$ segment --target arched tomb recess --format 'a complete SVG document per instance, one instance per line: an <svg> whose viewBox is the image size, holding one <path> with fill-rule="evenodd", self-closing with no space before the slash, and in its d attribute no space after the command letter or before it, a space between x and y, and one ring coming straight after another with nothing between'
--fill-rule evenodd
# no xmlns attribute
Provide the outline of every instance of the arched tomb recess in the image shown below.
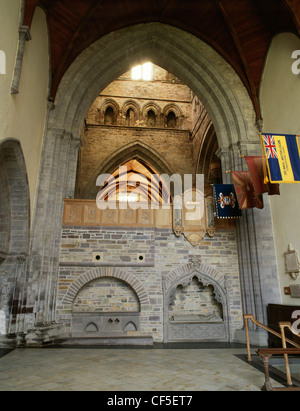
<svg viewBox="0 0 300 411"><path fill-rule="evenodd" d="M231 292L229 283L226 278L222 273L215 269L199 263L191 263L176 270L164 277L164 342L209 342L213 341L225 342L232 341L234 333L234 324L230 324L229 320L230 316L230 306L232 303L230 299ZM180 288L187 289L196 278L202 289L210 287L212 291L211 296L215 306L219 304L218 314L213 313L209 308L205 314L200 314L201 310L201 305L210 306L209 301L205 302L209 304L199 304L197 310L200 315L188 315L184 311L182 316L170 316L171 309L175 302L177 290ZM185 295L188 299L188 294L186 290ZM231 331L231 325L233 326Z"/></svg>
<svg viewBox="0 0 300 411"><path fill-rule="evenodd" d="M71 336L74 338L81 338L85 339L91 337L95 338L119 336L118 337L126 336L127 326L133 327L135 331L139 331L141 314L150 306L150 302L149 297L142 283L131 274L113 267L102 267L87 271L71 283L61 301L58 301L58 306L63 307L64 316L67 327L71 327ZM128 297L129 292L129 298L125 298L127 304L122 304L121 299L112 303L113 306L120 305L119 310L115 307L112 311L109 304L110 298L105 308L103 295L106 293L105 282L108 283L107 290L114 288L114 296L118 288L118 284L124 284L120 292L124 296ZM98 293L94 298L95 305L86 308L84 302L80 301L80 292L86 290L89 292L87 286L91 286L90 290L91 294L95 294L95 291L101 282L102 287L98 288ZM93 310L93 307L104 304L100 310ZM128 308L130 298L132 308ZM77 302L77 308L75 308L75 302ZM96 288L91 287L94 283ZM87 300L84 296L82 300ZM102 294L99 294L99 289Z"/></svg>
<svg viewBox="0 0 300 411"><path fill-rule="evenodd" d="M226 174L226 169L244 169L244 164L239 154L260 154L260 147L254 109L248 94L239 77L229 64L214 50L203 41L188 33L177 28L159 23L149 23L129 27L109 34L96 42L83 52L73 63L62 80L53 106L49 116L40 173L40 182L33 230L32 251L35 260L30 275L34 277L41 273L41 282L45 287L40 287L39 295L33 297L38 303L36 309L44 321L55 321L55 299L57 283L58 262L62 214L62 198L74 196L78 152L80 145L80 135L86 114L100 92L114 80L133 66L146 60L164 68L182 80L199 98L205 107L214 125L220 148L219 152L222 162L223 182L229 182L230 175ZM264 290L277 274L277 267L268 267L267 278L262 278L264 260L261 254L261 237L258 233L254 215L250 214L250 220L244 219L239 232L240 268L243 279L245 312L255 309L259 320L264 320L266 302L263 298ZM269 206L266 211L261 213L266 225L271 224ZM269 255L273 253L274 244L272 238L268 245ZM259 287L248 285L256 279L259 281ZM249 230L248 221L252 226L251 236L246 235ZM273 290L276 301L278 292L276 284ZM45 225L47 220L46 228L41 232L40 227Z"/></svg>

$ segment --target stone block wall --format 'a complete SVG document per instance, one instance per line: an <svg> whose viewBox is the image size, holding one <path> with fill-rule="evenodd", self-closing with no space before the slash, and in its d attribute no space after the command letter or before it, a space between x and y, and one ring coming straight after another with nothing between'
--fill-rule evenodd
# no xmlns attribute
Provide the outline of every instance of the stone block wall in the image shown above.
<svg viewBox="0 0 300 411"><path fill-rule="evenodd" d="M77 184L77 198L85 197L85 190L87 185L93 177L97 178L99 175L93 176L101 164L102 164L122 147L125 147L130 144L138 141L160 152L161 157L180 175L191 174L194 172L193 165L190 160L192 157L192 144L190 140L188 131L180 130L168 130L144 128L133 128L118 126L103 126L99 127L88 127L82 143ZM86 198L95 199L95 196L88 196Z"/></svg>
<svg viewBox="0 0 300 411"><path fill-rule="evenodd" d="M113 278L104 278L92 281L80 290L73 304L73 312L96 312L100 313L125 312L139 312L140 308L139 303L133 289L123 282Z"/></svg>
<svg viewBox="0 0 300 411"><path fill-rule="evenodd" d="M242 328L242 313L235 229L218 230L214 238L205 237L202 243L194 248L184 237L177 238L171 229L145 228L64 226L62 231L59 278L58 282L56 320L65 323L70 331L73 312L77 309L76 304L76 298L87 285L91 287L99 285L103 278L126 283L135 293L140 305L140 326L139 333L144 336L152 336L154 341L159 342L164 341L165 328L164 320L165 300L165 294L171 283L173 277L190 274L192 280L194 272L199 273L217 273L218 280L227 295L228 304L229 340L234 340L235 331ZM96 250L103 255L103 262L94 262L93 256ZM138 260L138 255L145 255L143 260Z"/></svg>

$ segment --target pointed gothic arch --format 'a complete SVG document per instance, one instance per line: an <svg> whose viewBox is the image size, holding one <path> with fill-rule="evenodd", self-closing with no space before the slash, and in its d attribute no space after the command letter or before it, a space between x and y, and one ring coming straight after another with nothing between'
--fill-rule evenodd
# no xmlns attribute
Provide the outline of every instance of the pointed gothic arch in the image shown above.
<svg viewBox="0 0 300 411"><path fill-rule="evenodd" d="M247 91L239 77L224 59L208 45L192 35L174 27L158 23L149 23L130 27L108 35L99 40L78 57L64 76L64 80L58 90L55 102L56 108L52 113L50 123L56 126L65 128L78 138L81 127L87 112L101 90L122 74L130 69L134 63L143 60L149 60L171 72L185 83L199 98L206 108L213 122L217 134L220 147L225 147L242 142L247 145L257 143L257 130L255 124L255 112ZM75 83L74 76L79 79ZM109 55L105 52L110 49ZM261 149L258 144L257 150Z"/></svg>
<svg viewBox="0 0 300 411"><path fill-rule="evenodd" d="M62 213L61 203L63 198L74 196L77 161L81 132L87 112L101 91L135 64L149 60L173 74L189 87L204 105L214 126L219 145L218 156L222 161L223 183L231 183L231 176L224 172L229 169L241 169L245 167L240 155L260 155L261 151L254 107L247 91L238 75L232 68L214 49L198 38L182 30L160 23L147 23L128 27L106 35L84 51L73 63L65 74L57 92L52 111L49 114L39 185L38 199L36 209L46 207L46 213L38 214L35 223L35 228L44 222L45 215L49 216L45 229L41 235L35 234L33 240L33 251L37 256L36 272L42 269L45 277L52 278L59 265L58 258L52 259L44 258L48 250L56 250L60 240ZM259 222L264 220L264 225L271 224L270 203L266 200L264 212L260 210L260 215L254 209L247 213L248 219L244 219L237 227L239 263L244 291L245 308L252 307L254 300L258 320L264 320L266 309L264 291L267 290L271 281L277 282L278 273L276 264L267 267L262 254L262 245L263 237L256 236L262 226ZM49 180L48 167L49 161L53 165L52 186L45 192ZM258 290L245 287L248 282L252 284L253 278L257 278L261 286ZM268 242L269 255L275 258L274 241L272 237ZM278 284L270 293L274 301L278 301L280 294ZM48 295L54 294L55 281L50 284ZM250 265L247 259L250 254L252 258ZM158 156L161 166L163 161ZM48 200L45 207L45 198Z"/></svg>
<svg viewBox="0 0 300 411"><path fill-rule="evenodd" d="M143 142L137 141L138 142L131 143L121 148L108 157L104 163L103 162L94 173L87 185L83 195L86 198L96 198L99 190L97 186L97 180L100 175L111 174L121 165L135 158L148 164L161 175L166 174L170 176L176 173L167 162L158 152Z"/></svg>
<svg viewBox="0 0 300 411"><path fill-rule="evenodd" d="M211 338L216 339L220 338L220 341L231 341L234 330L230 330L230 313L232 302L231 290L225 274L210 266L195 261L179 268L169 273L165 276L163 281L164 285L164 338L165 342L178 340L183 340L190 338L189 332L194 333L195 340L204 341ZM193 324L183 323L176 325L172 325L169 320L168 315L169 306L174 302L176 291L179 286L186 286L195 278L205 286L212 286L214 295L216 300L222 307L223 316L222 323L216 325L207 323L203 324Z"/></svg>

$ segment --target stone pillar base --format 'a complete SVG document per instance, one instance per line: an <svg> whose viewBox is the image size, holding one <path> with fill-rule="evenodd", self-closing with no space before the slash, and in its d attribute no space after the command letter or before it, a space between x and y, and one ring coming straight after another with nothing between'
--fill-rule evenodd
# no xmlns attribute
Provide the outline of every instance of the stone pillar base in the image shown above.
<svg viewBox="0 0 300 411"><path fill-rule="evenodd" d="M57 342L61 342L68 339L70 337L67 333L64 324L50 323L48 324L36 324L33 328L29 330L25 338L27 347L39 347L47 345L51 345Z"/></svg>
<svg viewBox="0 0 300 411"><path fill-rule="evenodd" d="M8 334L4 335L1 335L0 338L0 347L3 348L7 348L7 349L11 348L15 348L17 345L17 335L15 334Z"/></svg>
<svg viewBox="0 0 300 411"><path fill-rule="evenodd" d="M268 345L268 334L265 330L261 329L256 329L258 330L249 330L249 335L250 345L256 347L267 347ZM236 330L234 337L234 342L239 343L246 344L246 334L244 329L239 329L241 330Z"/></svg>

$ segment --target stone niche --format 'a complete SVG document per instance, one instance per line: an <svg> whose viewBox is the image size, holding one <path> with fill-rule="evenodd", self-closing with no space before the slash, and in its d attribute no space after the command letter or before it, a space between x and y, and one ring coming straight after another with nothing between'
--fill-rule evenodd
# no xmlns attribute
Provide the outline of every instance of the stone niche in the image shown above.
<svg viewBox="0 0 300 411"><path fill-rule="evenodd" d="M79 292L76 297L73 304L71 332L73 338L90 338L113 337L124 337L138 333L140 326L140 303L136 294L132 288L126 283L115 278L106 277L94 280L85 285Z"/></svg>
<svg viewBox="0 0 300 411"><path fill-rule="evenodd" d="M166 294L166 309L167 315L165 318L165 340L169 342L190 342L197 341L201 342L216 341L224 342L229 340L227 305L227 299L225 291L216 283L198 273L194 273L176 282Z"/></svg>
<svg viewBox="0 0 300 411"><path fill-rule="evenodd" d="M214 294L214 289L212 285L204 286L197 277L193 277L187 285L179 285L176 290L173 301L169 307L169 321L173 324L180 323L223 323L223 309L222 304L217 301Z"/></svg>

